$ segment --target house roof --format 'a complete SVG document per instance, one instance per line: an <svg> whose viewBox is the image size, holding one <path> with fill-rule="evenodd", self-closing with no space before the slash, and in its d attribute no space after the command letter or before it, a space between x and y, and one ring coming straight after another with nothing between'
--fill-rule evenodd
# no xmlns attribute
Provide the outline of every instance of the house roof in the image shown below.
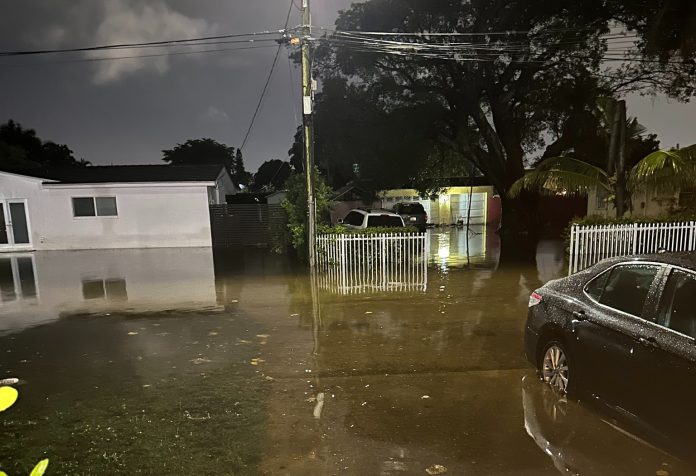
<svg viewBox="0 0 696 476"><path fill-rule="evenodd" d="M16 170L0 168L0 170L9 173L42 179L46 180L48 184L58 185L63 184L135 183L168 182L215 182L223 169L223 165L211 164L203 165L131 165L74 167L66 168Z"/></svg>
<svg viewBox="0 0 696 476"><path fill-rule="evenodd" d="M137 183L160 182L215 182L223 169L223 165L141 165L97 166L78 167L62 169L49 170L42 174L43 178L66 184L93 183Z"/></svg>

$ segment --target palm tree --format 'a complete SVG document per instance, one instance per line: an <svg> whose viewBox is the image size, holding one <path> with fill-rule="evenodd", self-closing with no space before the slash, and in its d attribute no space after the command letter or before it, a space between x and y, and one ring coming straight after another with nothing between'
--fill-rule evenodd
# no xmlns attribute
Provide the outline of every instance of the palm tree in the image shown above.
<svg viewBox="0 0 696 476"><path fill-rule="evenodd" d="M658 192L679 190L684 187L694 186L696 182L696 144L684 148L667 150L661 150L651 153L634 166L629 175L628 185L631 190L650 189Z"/></svg>
<svg viewBox="0 0 696 476"><path fill-rule="evenodd" d="M524 190L545 194L587 194L591 188L604 188L611 195L615 193L616 177L610 177L604 170L576 158L563 156L545 159L536 168L514 183L509 192L510 196L516 197ZM629 171L627 184L629 192L645 189L660 191L671 191L696 184L696 144L685 148L655 151L642 159Z"/></svg>

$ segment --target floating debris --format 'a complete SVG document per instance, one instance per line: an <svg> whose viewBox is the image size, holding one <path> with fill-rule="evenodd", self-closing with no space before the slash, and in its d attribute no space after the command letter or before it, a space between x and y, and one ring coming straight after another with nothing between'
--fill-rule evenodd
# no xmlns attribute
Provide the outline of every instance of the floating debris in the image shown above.
<svg viewBox="0 0 696 476"><path fill-rule="evenodd" d="M321 414L324 404L324 393L321 392L317 394L315 407L313 411L313 415L315 419L319 419L321 418Z"/></svg>
<svg viewBox="0 0 696 476"><path fill-rule="evenodd" d="M212 361L206 358L200 357L198 357L191 360L189 361L197 365L203 364L204 363L208 363L212 362Z"/></svg>
<svg viewBox="0 0 696 476"><path fill-rule="evenodd" d="M264 359L260 358L253 358L252 360L251 358L250 364L254 366L258 366L260 363L264 363L265 361Z"/></svg>
<svg viewBox="0 0 696 476"><path fill-rule="evenodd" d="M0 379L0 386L2 386L15 385L19 383L19 379L17 378L7 378L3 379Z"/></svg>
<svg viewBox="0 0 696 476"><path fill-rule="evenodd" d="M132 331L131 331L126 334L130 336L138 335L138 332Z"/></svg>
<svg viewBox="0 0 696 476"><path fill-rule="evenodd" d="M447 468L444 466L437 464L433 464L425 470L427 474L432 475L437 475L444 474L447 472Z"/></svg>
<svg viewBox="0 0 696 476"><path fill-rule="evenodd" d="M370 315L374 313L371 311L365 311L366 316L367 315Z"/></svg>
<svg viewBox="0 0 696 476"><path fill-rule="evenodd" d="M209 333L208 331L208 336L215 336L219 335L219 333L215 331L210 331Z"/></svg>
<svg viewBox="0 0 696 476"><path fill-rule="evenodd" d="M428 395L424 395L420 398L423 399L430 399L430 396Z"/></svg>

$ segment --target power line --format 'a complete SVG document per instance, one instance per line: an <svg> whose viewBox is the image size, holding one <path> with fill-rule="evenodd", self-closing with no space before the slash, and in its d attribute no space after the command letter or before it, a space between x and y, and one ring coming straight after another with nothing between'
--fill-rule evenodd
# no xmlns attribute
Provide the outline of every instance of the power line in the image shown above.
<svg viewBox="0 0 696 476"><path fill-rule="evenodd" d="M101 50L120 49L159 46L163 46L186 45L187 43L216 40L255 36L262 36L282 34L286 31L287 25L281 30L270 30L250 33L223 35L183 39L147 42L114 44L95 46L58 49L32 50L16 51L8 51L0 52L0 56L19 56L47 54L94 51Z"/></svg>
<svg viewBox="0 0 696 476"><path fill-rule="evenodd" d="M147 58L173 56L199 54L247 50L267 48L275 47L275 45L258 45L256 46L229 48L220 48L203 50L176 52L171 52L156 54L136 55L132 55L112 57L88 58L83 58L67 60L28 63L2 64L0 68L11 67L16 67L39 66L53 64L60 64L81 63L96 62L142 58Z"/></svg>
<svg viewBox="0 0 696 476"><path fill-rule="evenodd" d="M267 78L260 97L251 120L248 128L241 145L240 150L244 150L252 130L266 94L276 66L283 43L279 43ZM288 10L284 27L282 31L285 32L288 26L294 3L294 0L290 0L290 4Z"/></svg>

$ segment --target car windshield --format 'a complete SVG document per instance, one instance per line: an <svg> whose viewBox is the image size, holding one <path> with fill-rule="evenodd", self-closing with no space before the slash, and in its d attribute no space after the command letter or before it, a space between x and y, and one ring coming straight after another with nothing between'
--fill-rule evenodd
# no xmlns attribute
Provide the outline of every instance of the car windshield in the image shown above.
<svg viewBox="0 0 696 476"><path fill-rule="evenodd" d="M387 215L372 215L368 217L367 227L404 227L403 222L399 216Z"/></svg>

